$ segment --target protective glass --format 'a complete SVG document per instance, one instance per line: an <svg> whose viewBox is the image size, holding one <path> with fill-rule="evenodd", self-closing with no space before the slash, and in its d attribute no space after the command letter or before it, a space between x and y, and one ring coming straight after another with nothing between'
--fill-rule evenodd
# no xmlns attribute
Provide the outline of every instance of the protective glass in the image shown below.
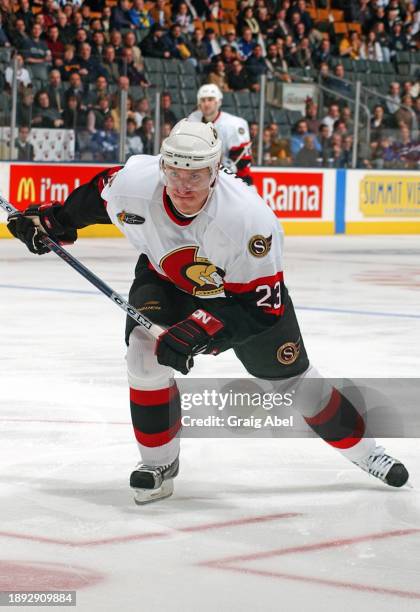
<svg viewBox="0 0 420 612"><path fill-rule="evenodd" d="M196 169L187 170L164 166L163 169L164 183L169 188L181 192L195 192L209 189L212 181L212 177L210 169L206 168L198 170Z"/></svg>

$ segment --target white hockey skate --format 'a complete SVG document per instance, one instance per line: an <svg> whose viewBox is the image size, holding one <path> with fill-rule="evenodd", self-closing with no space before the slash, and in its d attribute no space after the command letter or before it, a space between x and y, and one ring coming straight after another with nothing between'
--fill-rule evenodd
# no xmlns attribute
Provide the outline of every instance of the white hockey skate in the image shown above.
<svg viewBox="0 0 420 612"><path fill-rule="evenodd" d="M179 471L179 459L177 458L173 463L161 466L150 466L140 463L136 467L132 473L130 479L130 486L133 490L135 503L141 505L153 502L171 496L174 489L173 480L177 475Z"/></svg>
<svg viewBox="0 0 420 612"><path fill-rule="evenodd" d="M404 465L398 460L385 453L385 449L378 445L373 452L364 460L357 462L353 462L365 471L379 479L390 486L395 487L402 487L407 483L409 476L408 472Z"/></svg>

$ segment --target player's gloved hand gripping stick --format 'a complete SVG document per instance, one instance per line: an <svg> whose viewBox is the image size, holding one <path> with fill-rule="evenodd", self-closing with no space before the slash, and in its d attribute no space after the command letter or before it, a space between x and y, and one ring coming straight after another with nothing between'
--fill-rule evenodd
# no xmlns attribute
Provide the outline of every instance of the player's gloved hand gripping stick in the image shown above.
<svg viewBox="0 0 420 612"><path fill-rule="evenodd" d="M44 248L44 253L51 250L92 284L109 298L131 317L152 336L156 339L166 330L160 326L155 324L146 317L140 313L132 306L120 295L114 291L109 286L63 248L42 231L38 230L32 240L42 244ZM7 201L4 197L0 196L0 207L4 209L9 215L10 222L10 215L21 215L21 213Z"/></svg>

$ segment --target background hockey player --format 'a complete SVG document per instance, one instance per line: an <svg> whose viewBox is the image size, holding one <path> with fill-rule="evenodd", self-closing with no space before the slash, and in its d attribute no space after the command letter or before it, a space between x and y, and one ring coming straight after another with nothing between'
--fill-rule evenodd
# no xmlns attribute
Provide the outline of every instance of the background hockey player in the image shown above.
<svg viewBox="0 0 420 612"><path fill-rule="evenodd" d="M173 370L188 374L196 354L216 355L231 347L251 376L301 385L308 379L319 379L323 389L324 402L311 401L311 396L299 407L308 425L329 444L348 459L391 486L403 486L408 478L407 469L365 434L365 424L358 407L323 380L309 362L292 303L283 279L283 236L277 218L255 191L229 172L218 170L223 147L213 124L181 120L162 143L161 156L138 155L130 158L124 168L103 172L89 183L76 189L64 203L29 207L24 213L10 216L8 226L11 232L25 243L32 252L41 254L47 251L38 237L44 231L63 242L73 242L77 236L77 229L93 223L113 223L120 228L140 255L129 297L130 304L167 329L156 342L130 318L126 324L127 360L132 422L142 461L130 475L136 503L146 503L171 495L179 466L181 408Z"/></svg>
<svg viewBox="0 0 420 612"><path fill-rule="evenodd" d="M197 99L198 109L189 115L189 119L193 121L212 122L216 128L222 143L222 164L242 178L247 184L252 184L252 178L250 173L252 160L251 153L251 142L248 124L246 120L221 110L223 95L217 85L211 84L201 86L197 93Z"/></svg>

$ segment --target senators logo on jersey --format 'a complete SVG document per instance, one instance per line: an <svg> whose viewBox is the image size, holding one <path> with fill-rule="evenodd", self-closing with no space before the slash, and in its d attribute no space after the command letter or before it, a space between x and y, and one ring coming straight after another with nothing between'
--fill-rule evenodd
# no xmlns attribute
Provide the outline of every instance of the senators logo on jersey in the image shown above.
<svg viewBox="0 0 420 612"><path fill-rule="evenodd" d="M207 259L197 255L199 248L195 246L186 246L175 250L163 257L159 264L161 268L170 279L181 289L189 293L198 297L203 297L219 295L224 292L223 281L224 271L214 265Z"/></svg>
<svg viewBox="0 0 420 612"><path fill-rule="evenodd" d="M249 240L248 247L250 253L255 257L262 257L266 256L269 252L271 248L272 242L272 235L265 237L262 235L255 235Z"/></svg>

